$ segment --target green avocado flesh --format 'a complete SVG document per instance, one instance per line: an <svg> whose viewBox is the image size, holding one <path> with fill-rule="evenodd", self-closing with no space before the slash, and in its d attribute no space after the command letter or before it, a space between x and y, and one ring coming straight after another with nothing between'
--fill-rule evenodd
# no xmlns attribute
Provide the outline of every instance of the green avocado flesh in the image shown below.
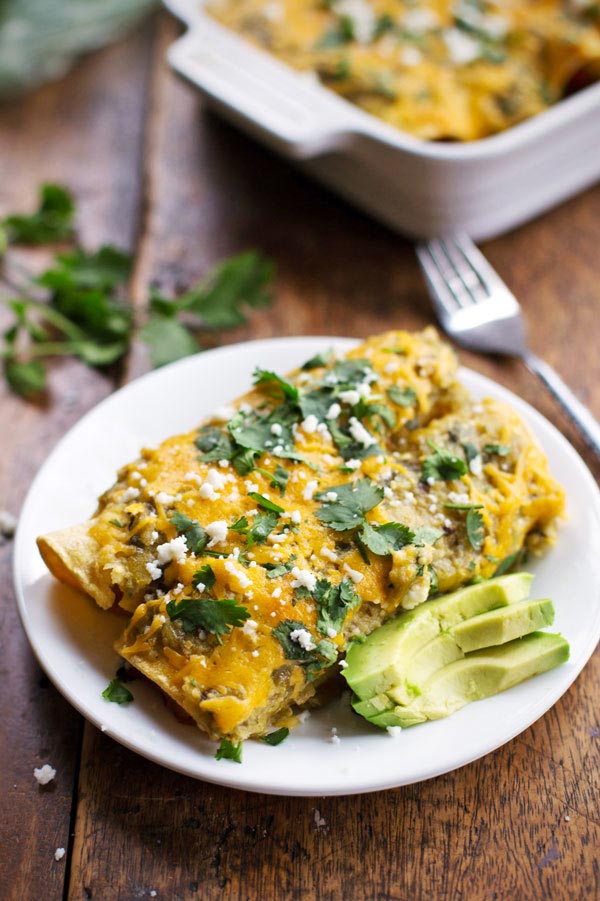
<svg viewBox="0 0 600 901"><path fill-rule="evenodd" d="M404 727L447 716L469 703L495 694L556 666L568 659L569 645L561 636L536 631L553 623L554 609L550 600L525 600L533 577L522 572L467 587L401 614L349 649L343 675L354 692L353 709L378 727L399 726Z"/></svg>
<svg viewBox="0 0 600 901"><path fill-rule="evenodd" d="M370 634L364 642L351 645L346 656L347 667L342 672L350 687L361 700L366 700L404 682L407 678L407 665L415 653L443 632L477 615L518 602L527 597L533 576L526 573L517 573L472 585L437 599L425 602L413 610L402 613Z"/></svg>

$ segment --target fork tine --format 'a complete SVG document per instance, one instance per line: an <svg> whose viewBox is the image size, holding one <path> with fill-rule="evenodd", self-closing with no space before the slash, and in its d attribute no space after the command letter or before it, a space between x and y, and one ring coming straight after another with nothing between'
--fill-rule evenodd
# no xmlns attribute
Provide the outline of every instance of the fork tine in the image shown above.
<svg viewBox="0 0 600 901"><path fill-rule="evenodd" d="M501 287L513 297L518 306L518 303L504 282L467 234L463 233L453 235L453 242L477 275L488 294L491 294L494 288Z"/></svg>
<svg viewBox="0 0 600 901"><path fill-rule="evenodd" d="M416 244L415 250L429 289L430 295L435 304L439 307L448 315L452 315L459 307L458 301L450 289L442 272L431 251L431 244L423 242Z"/></svg>
<svg viewBox="0 0 600 901"><path fill-rule="evenodd" d="M431 239L429 242L429 249L438 266L444 278L447 285L451 291L460 307L465 308L474 303L475 301L450 254L443 239Z"/></svg>
<svg viewBox="0 0 600 901"><path fill-rule="evenodd" d="M454 272L462 284L472 304L488 299L489 291L477 268L468 259L457 242L451 237L444 237L440 242Z"/></svg>

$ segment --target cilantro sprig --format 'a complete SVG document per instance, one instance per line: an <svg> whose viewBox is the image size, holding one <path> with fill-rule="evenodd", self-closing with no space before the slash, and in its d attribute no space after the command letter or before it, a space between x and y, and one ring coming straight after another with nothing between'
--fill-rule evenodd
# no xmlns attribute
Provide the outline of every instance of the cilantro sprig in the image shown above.
<svg viewBox="0 0 600 901"><path fill-rule="evenodd" d="M468 469L465 460L458 457L447 450L436 445L432 441L428 440L427 445L434 452L423 460L421 477L423 482L438 481L451 481L459 478L467 473Z"/></svg>
<svg viewBox="0 0 600 901"><path fill-rule="evenodd" d="M57 357L76 357L91 367L102 368L116 363L127 353L136 328L128 290L132 261L130 254L108 244L89 252L78 245L74 229L75 203L69 191L60 185L45 184L41 187L37 210L30 214L13 214L0 221L0 302L5 304L12 316L0 346L0 358L7 383L13 392L32 399L46 388L47 360ZM247 312L270 304L269 285L273 275L273 265L255 251L246 251L221 262L202 280L176 298L165 298L154 287L149 290L148 304L138 335L148 345L152 365L156 367L195 352L200 348L198 331L232 328L244 323ZM73 249L55 254L49 267L36 278L21 270L18 282L12 275L17 266L12 257L11 246L15 244L40 245L69 241Z"/></svg>
<svg viewBox="0 0 600 901"><path fill-rule="evenodd" d="M312 681L319 671L327 667L337 659L337 648L332 642L324 639L317 642L313 641L312 646L307 649L291 637L296 632L307 632L306 626L301 622L290 620L285 620L272 630L273 636L279 641L286 659L291 660L306 668L307 680Z"/></svg>
<svg viewBox="0 0 600 901"><path fill-rule="evenodd" d="M241 764L242 762L242 742L236 743L233 742L229 739L223 738L215 754L215 759L218 760L224 759Z"/></svg>
<svg viewBox="0 0 600 901"><path fill-rule="evenodd" d="M120 705L126 704L134 700L134 696L119 678L115 678L110 681L108 685L102 692L102 696L105 700L116 703Z"/></svg>
<svg viewBox="0 0 600 901"><path fill-rule="evenodd" d="M366 513L378 505L383 498L384 494L383 488L374 484L369 478L334 486L316 495L316 499L321 502L322 506L315 514L319 521L337 531L347 531L362 525Z"/></svg>
<svg viewBox="0 0 600 901"><path fill-rule="evenodd" d="M249 610L232 599L217 600L213 599L204 599L182 598L181 600L168 602L166 606L167 613L171 621L179 621L184 632L190 633L200 629L214 635L218 643L222 643L221 636L229 634L232 627L241 626L250 616Z"/></svg>

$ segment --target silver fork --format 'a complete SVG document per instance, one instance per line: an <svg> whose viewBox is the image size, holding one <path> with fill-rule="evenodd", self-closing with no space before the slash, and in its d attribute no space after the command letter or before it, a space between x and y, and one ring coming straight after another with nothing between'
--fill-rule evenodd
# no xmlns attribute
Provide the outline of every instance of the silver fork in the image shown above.
<svg viewBox="0 0 600 901"><path fill-rule="evenodd" d="M530 371L538 375L595 452L600 458L600 425L590 412L568 387L550 365L531 352L527 345L524 324L520 305L514 296L470 239L463 234L416 244L416 251L439 319L445 331L460 345L479 352L501 354L520 358Z"/></svg>

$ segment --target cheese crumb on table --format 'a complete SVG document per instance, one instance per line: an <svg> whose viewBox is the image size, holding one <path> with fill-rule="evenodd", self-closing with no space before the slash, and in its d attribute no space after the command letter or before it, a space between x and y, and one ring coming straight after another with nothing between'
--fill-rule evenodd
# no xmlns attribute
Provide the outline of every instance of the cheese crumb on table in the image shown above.
<svg viewBox="0 0 600 901"><path fill-rule="evenodd" d="M66 853L65 848L61 847L60 847L55 850L54 855L55 860L58 861L62 860Z"/></svg>
<svg viewBox="0 0 600 901"><path fill-rule="evenodd" d="M33 774L39 785L46 785L54 779L56 775L56 769L49 764L45 764L40 768L34 768Z"/></svg>

